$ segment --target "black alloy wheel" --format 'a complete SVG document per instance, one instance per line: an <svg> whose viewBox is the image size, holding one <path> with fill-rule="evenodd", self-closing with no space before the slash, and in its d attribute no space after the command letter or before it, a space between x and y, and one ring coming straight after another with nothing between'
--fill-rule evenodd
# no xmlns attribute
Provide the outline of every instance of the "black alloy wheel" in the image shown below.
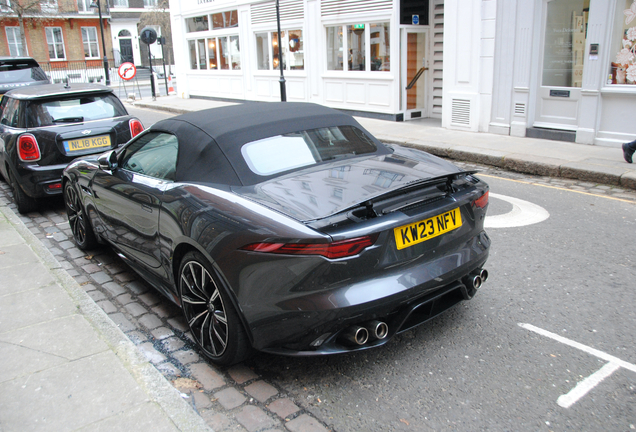
<svg viewBox="0 0 636 432"><path fill-rule="evenodd" d="M242 324L229 299L214 276L214 272L203 256L197 252L189 252L182 260L179 273L179 291L181 298L182 308L193 337L197 344L207 357L215 363L225 365L234 364L248 357L250 349Z"/></svg>
<svg viewBox="0 0 636 432"><path fill-rule="evenodd" d="M66 183L64 190L64 200L69 223L75 241L79 249L84 250L93 249L98 244L96 237L81 203L78 193L71 183Z"/></svg>
<svg viewBox="0 0 636 432"><path fill-rule="evenodd" d="M19 213L23 214L27 213L32 212L38 209L38 202L33 198L25 194L19 185L15 176L8 169L8 182L12 192L13 196L15 202Z"/></svg>

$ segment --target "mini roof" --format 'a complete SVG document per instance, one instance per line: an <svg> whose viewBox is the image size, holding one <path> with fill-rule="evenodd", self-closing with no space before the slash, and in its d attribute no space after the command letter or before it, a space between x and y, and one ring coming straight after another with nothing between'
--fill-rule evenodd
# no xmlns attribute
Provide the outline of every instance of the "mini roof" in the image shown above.
<svg viewBox="0 0 636 432"><path fill-rule="evenodd" d="M179 141L179 151L176 176L177 181L204 182L234 185L251 185L279 176L275 175L267 177L259 176L251 171L242 156L241 149L243 144L266 138L300 131L333 126L352 126L361 130L378 145L378 153L384 153L389 151L368 132L351 116L336 110L312 103L273 102L243 103L242 104L193 112L157 122L149 129L174 133Z"/></svg>
<svg viewBox="0 0 636 432"><path fill-rule="evenodd" d="M108 87L100 85L83 83L71 83L68 89L65 84L45 84L34 86L27 86L16 88L5 94L5 96L10 96L13 98L22 100L44 98L59 96L71 96L76 94L97 93L101 93L106 92L113 93L112 89Z"/></svg>

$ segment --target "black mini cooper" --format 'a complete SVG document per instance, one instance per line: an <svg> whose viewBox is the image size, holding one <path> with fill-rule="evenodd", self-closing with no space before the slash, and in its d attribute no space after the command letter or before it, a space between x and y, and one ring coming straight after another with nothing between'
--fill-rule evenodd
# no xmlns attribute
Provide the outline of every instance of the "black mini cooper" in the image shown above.
<svg viewBox="0 0 636 432"><path fill-rule="evenodd" d="M141 121L129 115L126 109L110 88L91 84L48 84L15 89L5 94L0 105L0 173L10 185L19 213L26 213L37 209L37 198L62 194L61 178L63 169L76 157L97 153L116 148L144 130Z"/></svg>

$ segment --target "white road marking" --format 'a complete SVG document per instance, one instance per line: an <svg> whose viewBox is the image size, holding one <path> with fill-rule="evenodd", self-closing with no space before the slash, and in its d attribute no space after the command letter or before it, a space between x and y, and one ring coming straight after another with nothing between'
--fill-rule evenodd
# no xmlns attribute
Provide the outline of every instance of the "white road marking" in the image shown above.
<svg viewBox="0 0 636 432"><path fill-rule="evenodd" d="M490 192L490 197L503 200L512 204L513 208L511 211L505 214L491 216L487 216L484 225L487 228L508 228L525 226L541 222L549 218L549 212L542 207L527 201L516 198Z"/></svg>
<svg viewBox="0 0 636 432"><path fill-rule="evenodd" d="M560 396L557 400L557 404L562 407L566 408L570 407L605 379L611 375L620 368L620 366L611 362L605 364L602 368L578 383L569 393Z"/></svg>
<svg viewBox="0 0 636 432"><path fill-rule="evenodd" d="M612 375L612 374L621 367L636 373L636 365L629 363L611 355L598 350L529 324L519 323L518 325L523 328L585 352L608 362L599 370L578 383L570 392L565 395L561 395L557 400L557 404L565 408L569 408L605 379Z"/></svg>

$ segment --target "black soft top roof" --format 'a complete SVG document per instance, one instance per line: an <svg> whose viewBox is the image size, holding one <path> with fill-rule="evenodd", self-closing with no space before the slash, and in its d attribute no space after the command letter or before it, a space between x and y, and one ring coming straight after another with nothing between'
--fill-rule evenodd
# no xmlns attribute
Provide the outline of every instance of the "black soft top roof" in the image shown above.
<svg viewBox="0 0 636 432"><path fill-rule="evenodd" d="M218 183L232 185L252 185L285 174L281 173L266 177L260 176L250 170L241 153L241 148L243 144L270 137L284 134L330 126L354 126L361 130L378 145L378 153L383 154L389 151L369 133L351 116L330 108L315 104L307 103L279 102L271 103L249 103L205 110L181 115L155 123L150 130L174 133L179 140L179 149L176 173L176 180L186 182Z"/></svg>

